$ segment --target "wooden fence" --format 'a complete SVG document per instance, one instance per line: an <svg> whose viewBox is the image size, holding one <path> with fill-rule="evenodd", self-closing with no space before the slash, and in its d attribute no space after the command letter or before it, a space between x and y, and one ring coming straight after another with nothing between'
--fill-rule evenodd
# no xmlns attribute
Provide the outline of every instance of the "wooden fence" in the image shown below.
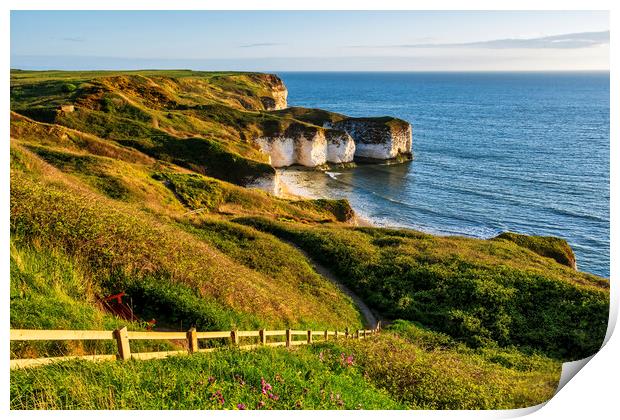
<svg viewBox="0 0 620 420"><path fill-rule="evenodd" d="M214 351L219 347L199 348L199 339L229 339L231 345L244 349L249 349L264 346L284 346L288 347L304 344L311 344L316 336L321 340L338 339L362 339L379 332L379 324L375 330L357 330L350 333L347 327L344 332L332 331L294 330L272 330L244 331L235 330L229 331L222 331L200 332L193 328L185 332L128 331L126 327L110 331L68 330L24 330L20 329L10 330L10 341L23 341L60 340L65 341L88 340L115 340L118 354L69 356L23 359L10 359L10 369L41 365L66 360L79 359L95 361L100 360L120 360L137 359L141 360L163 358L173 355L188 354ZM131 353L130 340L181 340L186 341L186 350L181 350ZM240 340L245 337L258 337L259 344L240 345ZM285 337L285 341L269 341L267 337ZM305 336L303 340L294 340L293 337Z"/></svg>

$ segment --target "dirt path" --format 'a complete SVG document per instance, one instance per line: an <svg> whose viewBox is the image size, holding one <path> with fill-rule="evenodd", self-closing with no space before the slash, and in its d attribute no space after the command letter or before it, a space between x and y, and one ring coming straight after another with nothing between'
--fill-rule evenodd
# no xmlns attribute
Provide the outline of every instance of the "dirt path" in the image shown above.
<svg viewBox="0 0 620 420"><path fill-rule="evenodd" d="M295 248L305 256L315 270L315 271L335 284L341 291L352 299L364 318L365 328L374 329L377 325L378 319L368 306L364 303L362 299L340 281L340 279L329 269L319 263L314 259L305 251L292 242L283 241Z"/></svg>

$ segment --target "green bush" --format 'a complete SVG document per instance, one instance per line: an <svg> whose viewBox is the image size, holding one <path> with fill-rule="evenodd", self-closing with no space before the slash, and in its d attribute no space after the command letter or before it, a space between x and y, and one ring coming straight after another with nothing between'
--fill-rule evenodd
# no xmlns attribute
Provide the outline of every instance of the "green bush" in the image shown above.
<svg viewBox="0 0 620 420"><path fill-rule="evenodd" d="M182 174L169 172L171 173L157 173L153 175L153 178L164 182L175 194L178 199L187 207L192 210L217 210L218 206L225 201L225 192L219 181L207 178L197 174Z"/></svg>
<svg viewBox="0 0 620 420"><path fill-rule="evenodd" d="M77 91L77 86L74 84L70 83L66 83L62 85L62 91L67 93L74 92L76 89Z"/></svg>

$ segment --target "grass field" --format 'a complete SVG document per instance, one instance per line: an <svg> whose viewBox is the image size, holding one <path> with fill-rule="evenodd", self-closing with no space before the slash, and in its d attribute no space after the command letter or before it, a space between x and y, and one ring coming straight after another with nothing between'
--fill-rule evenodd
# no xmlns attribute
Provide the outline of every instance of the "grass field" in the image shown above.
<svg viewBox="0 0 620 420"><path fill-rule="evenodd" d="M11 408L16 409L485 409L516 408L539 404L552 396L559 378L560 363L543 357L527 357L514 350L501 350L478 352L470 349L442 348L433 332L419 333L420 328L402 321L395 329L361 341L353 340L324 342L292 349L278 348L264 348L250 351L224 348L214 353L172 357L164 360L115 362L72 362L11 372Z"/></svg>

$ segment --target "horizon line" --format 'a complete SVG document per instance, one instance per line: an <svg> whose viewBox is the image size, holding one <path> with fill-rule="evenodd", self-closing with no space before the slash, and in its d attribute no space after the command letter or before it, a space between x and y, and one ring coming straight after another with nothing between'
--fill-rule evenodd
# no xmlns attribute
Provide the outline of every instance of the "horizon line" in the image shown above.
<svg viewBox="0 0 620 420"><path fill-rule="evenodd" d="M373 70L279 70L275 69L267 70L227 70L179 68L157 68L123 69L95 68L83 69L85 68L67 69L50 68L42 69L31 69L15 68L11 67L9 71L36 72L129 72L152 71L181 71L204 72L256 73L267 73L271 72L290 73L458 73L560 73L610 73L610 69L550 69L540 70L536 69L526 70L522 69L518 70L457 70Z"/></svg>

